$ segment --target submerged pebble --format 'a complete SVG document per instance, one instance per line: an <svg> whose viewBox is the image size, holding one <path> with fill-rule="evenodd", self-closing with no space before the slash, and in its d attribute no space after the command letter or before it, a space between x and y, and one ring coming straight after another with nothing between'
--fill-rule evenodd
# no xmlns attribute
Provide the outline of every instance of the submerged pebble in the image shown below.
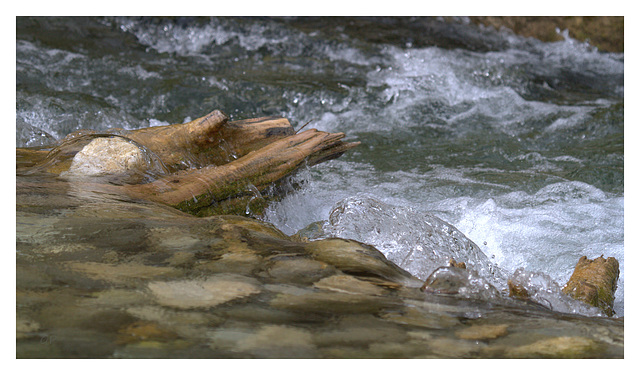
<svg viewBox="0 0 640 375"><path fill-rule="evenodd" d="M335 268L329 264L304 257L296 256L280 256L275 260L268 261L270 264L265 273L272 281L277 282L313 283L322 278L328 276L337 272Z"/></svg>
<svg viewBox="0 0 640 375"><path fill-rule="evenodd" d="M212 307L237 299L260 293L261 289L253 279L231 274L212 276L204 279L173 281L161 282L163 281L156 281L148 283L148 288L160 304L167 306L185 309L193 308Z"/></svg>
<svg viewBox="0 0 640 375"><path fill-rule="evenodd" d="M74 271L95 279L102 280L115 284L131 284L138 280L150 279L158 276L173 277L183 274L180 270L170 267L149 266L136 263L129 263L111 264L91 262L69 262L64 265L70 270Z"/></svg>
<svg viewBox="0 0 640 375"><path fill-rule="evenodd" d="M531 310L523 303L503 309L492 304L499 301L495 299L484 305L461 294L446 295L420 292L420 282L391 264L375 249L355 241L327 240L304 243L284 240L280 234L266 235L273 229L256 230L261 224L257 221L217 218L189 221L189 225L176 226L173 234L181 236L177 227L199 239L190 251L178 246L173 254L168 247L156 252L125 252L96 254L98 258L111 254L112 261L108 263L51 258L45 267L32 270L18 263L19 288L37 288L44 276L54 291L18 291L18 316L27 322L18 329L21 354L29 357L34 349L24 342L40 336L52 335L52 327L66 332L60 338L66 346L38 351L43 355L59 355L83 344L69 335L99 336L103 346L87 353L125 358L189 356L243 358L439 358L548 356L549 347L561 347L562 342L549 342L530 347L532 355L523 350L538 341L565 336L588 322L587 318L557 319L550 310ZM587 356L591 353L621 353L622 330L611 327L587 337L596 351L569 341L577 356ZM468 286L470 270L450 267L463 276L461 285ZM76 285L96 289L91 293L74 289ZM145 222L150 227L164 227L166 222ZM508 351L502 339L521 349ZM71 288L58 289L58 280L64 280ZM540 313L545 314L544 326L540 328ZM199 236L206 229L210 237ZM84 220L90 228L95 228L89 220ZM185 220L181 213L175 220Z"/></svg>
<svg viewBox="0 0 640 375"><path fill-rule="evenodd" d="M483 340L494 339L503 336L507 335L508 331L508 324L502 324L500 325L473 325L469 327L456 331L455 335L459 338L467 340Z"/></svg>
<svg viewBox="0 0 640 375"><path fill-rule="evenodd" d="M239 340L235 346L235 350L247 352L263 357L269 357L276 358L280 357L291 358L308 358L314 356L315 345L313 343L313 337L311 333L304 329L280 325L267 325L260 328L255 334L247 336Z"/></svg>

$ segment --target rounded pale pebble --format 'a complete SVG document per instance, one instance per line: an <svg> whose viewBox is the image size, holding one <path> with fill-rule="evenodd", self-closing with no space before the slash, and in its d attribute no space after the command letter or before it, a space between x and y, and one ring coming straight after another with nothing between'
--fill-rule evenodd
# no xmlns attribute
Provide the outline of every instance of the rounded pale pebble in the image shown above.
<svg viewBox="0 0 640 375"><path fill-rule="evenodd" d="M152 247L160 249L174 252L178 250L188 250L194 248L201 243L200 239L185 230L181 228L173 228L151 228L148 232L147 240Z"/></svg>
<svg viewBox="0 0 640 375"><path fill-rule="evenodd" d="M506 324L502 324L498 325L473 325L469 327L456 331L455 335L459 338L467 340L479 340L494 339L505 335L509 332L507 331L508 325Z"/></svg>
<svg viewBox="0 0 640 375"><path fill-rule="evenodd" d="M238 343L254 334L250 328L221 328L205 333L210 341L209 347L214 350L237 350L236 347Z"/></svg>
<svg viewBox="0 0 640 375"><path fill-rule="evenodd" d="M43 249L42 253L56 254L61 253L67 253L79 251L85 251L95 249L94 245L82 243L64 243L60 244L57 244L41 248Z"/></svg>
<svg viewBox="0 0 640 375"><path fill-rule="evenodd" d="M261 291L253 279L248 278L235 275L216 275L206 279L162 282L158 281L149 283L148 287L155 297L159 304L172 307L187 309L192 308L211 307L240 298L259 293Z"/></svg>
<svg viewBox="0 0 640 375"><path fill-rule="evenodd" d="M122 173L132 171L139 171L144 172L147 168L144 155L141 149L133 144L119 137L101 137L93 140L74 156L72 163L67 173L71 175L99 176Z"/></svg>

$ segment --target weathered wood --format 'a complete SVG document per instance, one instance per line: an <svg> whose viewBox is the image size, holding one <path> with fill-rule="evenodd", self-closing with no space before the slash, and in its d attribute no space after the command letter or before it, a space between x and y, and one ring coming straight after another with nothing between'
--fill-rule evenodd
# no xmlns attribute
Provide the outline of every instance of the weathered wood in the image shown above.
<svg viewBox="0 0 640 375"><path fill-rule="evenodd" d="M349 149L355 147L358 143L345 143L340 140L345 136L341 133L327 133L312 129L301 133L282 138L248 154L231 163L182 172L167 176L147 184L126 186L127 191L130 195L164 203L194 214L212 207L228 198L251 194L248 188L252 186L259 191L263 191L272 184L291 174L305 163L312 165L337 157Z"/></svg>
<svg viewBox="0 0 640 375"><path fill-rule="evenodd" d="M259 149L274 141L294 134L293 128L286 118L272 117L266 117L229 122L227 116L220 111L216 110L207 115L184 124L170 125L140 129L132 131L125 136L143 145L159 157L171 172L191 168L199 168L211 165L223 165L247 154L252 151Z"/></svg>
<svg viewBox="0 0 640 375"><path fill-rule="evenodd" d="M20 149L16 151L23 166L33 166L32 170L63 174L70 170L73 158L95 137L108 137L124 139L144 149L161 161L165 175L151 182L114 187L133 197L166 204L196 215L207 215L225 213L243 213L249 203L256 208L265 207L264 200L256 196L304 165L312 165L338 157L360 143L344 143L344 133L329 133L312 129L297 134L286 118L268 117L229 122L227 116L216 110L198 119L182 124L146 128L130 131L118 129L100 133L85 131L75 132L66 137L59 146L52 149L45 157L42 151Z"/></svg>
<svg viewBox="0 0 640 375"><path fill-rule="evenodd" d="M576 299L601 309L609 316L613 316L615 312L613 309L614 295L617 288L617 283L619 275L619 263L614 257L604 258L603 256L591 260L584 256L580 258L570 279L563 289L563 292Z"/></svg>
<svg viewBox="0 0 640 375"><path fill-rule="evenodd" d="M30 168L36 165L44 160L47 156L49 154L49 150L34 149L22 148L16 148L16 170Z"/></svg>

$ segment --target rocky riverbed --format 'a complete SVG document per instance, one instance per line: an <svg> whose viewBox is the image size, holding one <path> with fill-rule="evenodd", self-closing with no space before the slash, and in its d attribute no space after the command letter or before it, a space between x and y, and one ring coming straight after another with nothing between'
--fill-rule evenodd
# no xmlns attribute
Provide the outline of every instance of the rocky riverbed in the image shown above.
<svg viewBox="0 0 640 375"><path fill-rule="evenodd" d="M422 280L416 278L386 259L377 249L353 240L331 239L305 242L257 220L235 216L197 218L165 206L82 189L77 184L51 183L46 176L18 176L17 215L17 357L22 358L175 358L606 358L623 358L624 340L624 320L557 313L533 302L503 297L491 298L421 292Z"/></svg>

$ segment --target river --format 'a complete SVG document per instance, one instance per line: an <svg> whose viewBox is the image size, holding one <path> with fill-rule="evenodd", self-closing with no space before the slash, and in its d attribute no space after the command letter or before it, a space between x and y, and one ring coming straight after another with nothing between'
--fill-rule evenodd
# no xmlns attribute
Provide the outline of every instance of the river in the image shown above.
<svg viewBox="0 0 640 375"><path fill-rule="evenodd" d="M504 288L506 277L524 271L548 277L560 286L567 282L579 257L614 257L620 262L620 276L614 308L618 316L624 316L624 53L605 53L562 32L565 40L547 43L464 22L446 22L438 18L120 18L17 18L16 63L16 147L48 146L74 130L120 128L130 129L186 122L218 108L235 120L265 116L285 116L294 126L346 133L346 140L362 142L359 147L338 159L301 171L296 178L300 188L269 207L261 218L290 236L299 231L314 238L342 237L370 244L415 276L424 279L433 269L416 260L439 245L424 237L426 223L439 220L457 229L490 270L480 274ZM463 260L474 263L469 254Z"/></svg>

